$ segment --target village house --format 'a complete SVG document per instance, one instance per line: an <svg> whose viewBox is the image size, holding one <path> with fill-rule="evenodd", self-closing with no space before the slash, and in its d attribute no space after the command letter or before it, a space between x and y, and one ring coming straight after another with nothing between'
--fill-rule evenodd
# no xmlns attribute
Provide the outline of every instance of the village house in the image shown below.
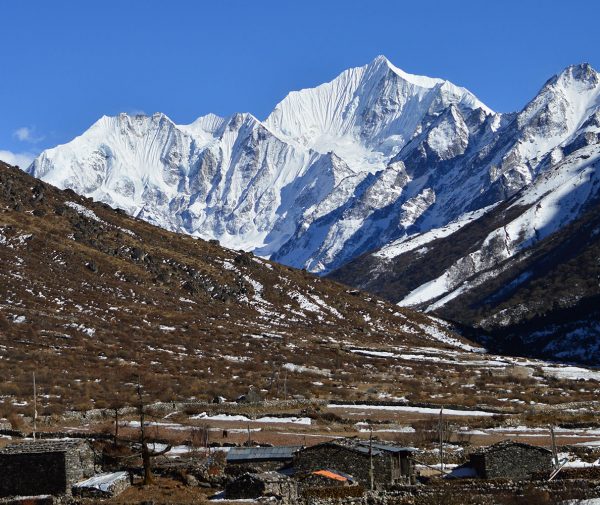
<svg viewBox="0 0 600 505"><path fill-rule="evenodd" d="M354 477L339 471L325 469L314 471L310 473L297 475L298 489L298 495L308 502L331 499L336 500L343 500L361 497L364 493L365 489L355 481Z"/></svg>
<svg viewBox="0 0 600 505"><path fill-rule="evenodd" d="M94 456L90 447L86 442L77 440L55 441L46 440L26 442L9 445L0 450L0 497L42 495L69 495L73 485L77 482L92 476L94 472Z"/></svg>
<svg viewBox="0 0 600 505"><path fill-rule="evenodd" d="M354 481L361 485L366 489L370 489L372 480L373 489L383 489L396 484L415 484L415 469L413 458L416 449L409 447L403 447L378 441L369 442L356 438L348 438L329 441L305 448L295 453L294 458L294 469L298 477L320 470L326 470L352 476Z"/></svg>
<svg viewBox="0 0 600 505"><path fill-rule="evenodd" d="M553 465L553 456L551 451L545 448L508 440L500 442L488 447L479 450L470 455L468 466L473 468L478 477L490 479L501 478L518 480L531 478L533 474L550 473Z"/></svg>

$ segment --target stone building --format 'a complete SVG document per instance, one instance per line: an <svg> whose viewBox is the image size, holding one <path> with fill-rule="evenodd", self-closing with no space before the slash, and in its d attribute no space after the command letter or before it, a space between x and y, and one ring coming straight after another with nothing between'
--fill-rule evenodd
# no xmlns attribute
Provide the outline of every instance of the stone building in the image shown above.
<svg viewBox="0 0 600 505"><path fill-rule="evenodd" d="M503 441L478 451L470 455L469 466L473 468L479 477L491 479L497 478L516 479L526 479L531 478L532 474L551 472L553 455L551 451L545 448L508 440L510 441Z"/></svg>
<svg viewBox="0 0 600 505"><path fill-rule="evenodd" d="M94 475L94 456L90 447L86 442L77 440L59 441L46 440L27 442L9 445L0 450L0 497L32 495L61 495L70 494L74 483Z"/></svg>
<svg viewBox="0 0 600 505"><path fill-rule="evenodd" d="M335 472L341 472L353 476L354 480L366 489L370 489L371 481L371 464L372 466L373 489L383 489L395 484L411 484L415 482L415 471L413 456L416 449L408 447L402 447L377 441L372 443L355 438L334 440L308 447L295 453L293 464L297 475L308 474L317 470L326 469Z"/></svg>
<svg viewBox="0 0 600 505"><path fill-rule="evenodd" d="M262 497L276 497L284 503L292 504L297 502L297 486L294 480L284 475L277 472L271 471L272 472L254 473L245 473L227 485L225 489L225 497L232 500L237 499L254 499Z"/></svg>

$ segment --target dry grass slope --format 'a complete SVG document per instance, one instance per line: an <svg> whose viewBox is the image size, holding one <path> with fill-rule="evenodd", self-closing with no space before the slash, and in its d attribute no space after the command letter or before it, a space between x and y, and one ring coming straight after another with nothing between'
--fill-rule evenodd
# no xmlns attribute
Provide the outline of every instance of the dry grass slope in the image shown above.
<svg viewBox="0 0 600 505"><path fill-rule="evenodd" d="M0 365L4 379L0 393L7 398L29 398L31 372L35 369L49 409L54 406L87 408L121 400L126 402L133 392L134 375L140 374L148 390L163 400L205 398L219 393L229 397L246 392L251 385L273 394L285 363L313 367L301 373L288 372L287 392L324 395L349 388L345 375L312 393L306 377L369 372L360 365L361 357L343 352L343 346L369 343L442 346L417 325L434 323L418 313L401 310L365 294L352 292L342 285L201 240L163 230L92 201L41 182L8 165L0 163Z"/></svg>

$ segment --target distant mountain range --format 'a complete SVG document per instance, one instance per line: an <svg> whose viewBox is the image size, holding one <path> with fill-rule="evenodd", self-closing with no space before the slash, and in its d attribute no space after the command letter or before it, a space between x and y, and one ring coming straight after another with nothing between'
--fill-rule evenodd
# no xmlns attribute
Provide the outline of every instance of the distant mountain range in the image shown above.
<svg viewBox="0 0 600 505"><path fill-rule="evenodd" d="M29 173L61 188L69 188L171 230L219 240L226 247L248 249L290 265L324 273L365 251L379 247L411 228L439 196L434 187L402 165L400 153L420 135L430 139L440 161L461 150L470 129L493 132L502 121L468 91L443 80L408 75L395 67L386 59L380 56L366 66L345 71L333 81L313 89L290 93L263 123L249 114L236 114L225 119L209 114L188 125L176 125L164 115L103 117L87 131L69 143L43 152L28 169Z"/></svg>
<svg viewBox="0 0 600 505"><path fill-rule="evenodd" d="M504 342L567 358L593 360L600 355L581 351L597 341L594 322L577 315L579 323L555 312L578 306L599 292L579 254L593 255L600 132L600 75L587 64L571 66L549 80L520 113L494 113L467 90L443 80L407 74L380 56L366 66L345 71L329 83L289 94L263 122L246 113L229 117L203 116L190 125L177 126L164 115L103 117L86 132L69 143L43 152L28 169L29 173L61 188L69 188L166 228L220 241L226 247L249 250L284 264L302 268L380 293L400 304L425 309L496 334L492 342ZM586 279L586 288L575 286L563 297L556 286L568 286L569 273L562 281L550 280L565 268ZM511 328L535 324L513 335ZM558 318L552 327L543 326L553 317ZM557 345L557 334L567 347Z"/></svg>

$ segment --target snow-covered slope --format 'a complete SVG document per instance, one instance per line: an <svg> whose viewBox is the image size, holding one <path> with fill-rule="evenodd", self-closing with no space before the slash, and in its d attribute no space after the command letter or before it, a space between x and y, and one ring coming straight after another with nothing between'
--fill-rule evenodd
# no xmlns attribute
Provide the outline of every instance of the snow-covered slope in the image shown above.
<svg viewBox="0 0 600 505"><path fill-rule="evenodd" d="M595 145L581 149L538 178L509 208L519 208L524 209L515 218L490 232L477 249L460 258L440 276L426 282L413 290L399 303L404 306L427 305L428 312L441 307L467 290L473 289L512 265L509 260L523 255L527 257L527 250L576 219L588 202L598 196L600 188L600 149Z"/></svg>
<svg viewBox="0 0 600 505"><path fill-rule="evenodd" d="M570 67L546 83L536 98L517 114L495 114L467 90L443 80L407 74L380 56L367 65L345 71L332 81L314 88L289 93L263 123L249 114L237 114L225 119L209 114L188 125L176 125L164 115L104 117L80 137L41 154L28 170L32 175L102 201L164 227L220 241L228 247L246 249L293 266L326 273L367 252L464 221L518 193L554 167L573 150L593 141L599 117L599 76L588 64Z"/></svg>
<svg viewBox="0 0 600 505"><path fill-rule="evenodd" d="M103 117L85 133L68 144L45 151L30 167L29 172L61 188L69 188L171 230L188 232L206 238L216 238L233 248L254 249L263 245L267 236L271 234L269 245L275 248L280 237L294 230L297 211L296 199L300 199L303 205L313 205L336 184L337 178L352 172L334 155L324 155L283 142L249 114L237 114L229 118L222 118L212 115L202 117L190 125L178 126L161 113L148 117L122 114L116 117ZM308 177L308 183L299 188L297 180ZM278 238L272 235L275 227L282 233Z"/></svg>
<svg viewBox="0 0 600 505"><path fill-rule="evenodd" d="M266 126L292 142L296 142L322 153L334 151L356 170L371 170L384 168L392 155L396 154L412 137L426 117L436 115L451 105L467 111L480 108L491 114L489 109L467 90L444 80L407 74L393 65L384 56L379 56L368 65L347 70L332 81L314 88L290 93L283 101L278 104L265 122Z"/></svg>
<svg viewBox="0 0 600 505"><path fill-rule="evenodd" d="M453 196L453 202L445 201L443 207L449 217L470 187L475 197L471 202L474 211L460 213L451 221L431 226L431 219L416 233L404 235L335 274L340 280L350 281L354 270L368 270L355 282L362 287L381 292L378 284L390 282L390 272L403 277L432 252L438 259L435 268L428 268L390 295L402 305L436 310L455 298L496 277L516 261L527 256L528 250L577 219L597 196L600 186L600 80L597 74L587 66L570 67L559 76L550 80L535 99L500 131L494 141L496 149L490 164L483 156L489 148L485 148L467 159L474 171L469 175L463 166L460 172L468 177L455 191L446 193L445 197ZM456 168L452 166L440 182L448 184ZM474 188L472 184L478 172L485 182ZM457 239L467 225L469 240ZM445 246L445 263L440 260L441 244ZM485 160L486 172L477 170L477 165ZM405 160L414 170L418 163ZM468 198L461 205L468 211ZM484 207L480 205L491 200L492 204ZM425 173L431 179L431 171Z"/></svg>

